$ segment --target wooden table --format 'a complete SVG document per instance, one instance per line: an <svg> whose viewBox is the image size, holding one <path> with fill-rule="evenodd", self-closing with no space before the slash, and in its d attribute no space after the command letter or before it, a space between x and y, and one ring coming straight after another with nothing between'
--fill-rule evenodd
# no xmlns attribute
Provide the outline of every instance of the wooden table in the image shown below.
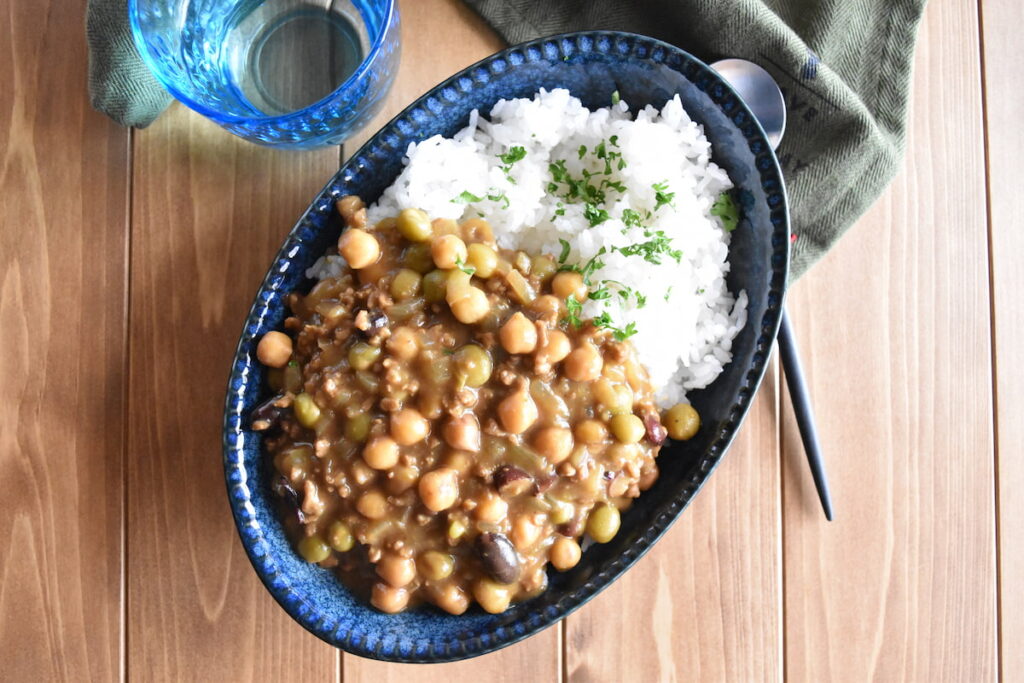
<svg viewBox="0 0 1024 683"><path fill-rule="evenodd" d="M222 480L219 430L226 372L246 310L273 252L307 202L339 165L338 149L306 154L272 151L243 142L179 105L143 132L121 129L90 109L85 89L84 0L8 1L0 11L0 74L0 231L0 482L0 680L248 680L441 681L868 680L971 681L1024 680L1024 539L1016 527L1024 513L1024 412L1021 287L1024 280L1020 112L1024 110L1018 31L1024 12L1018 0L933 0L927 9L917 52L906 162L896 181L831 254L793 288L789 305L812 388L837 511L835 523L822 520L777 366L773 364L737 442L713 479L662 542L618 583L562 623L501 652L449 666L387 665L341 654L295 624L260 585L235 535ZM403 0L405 59L381 122L440 79L500 47L500 41L455 0Z"/></svg>

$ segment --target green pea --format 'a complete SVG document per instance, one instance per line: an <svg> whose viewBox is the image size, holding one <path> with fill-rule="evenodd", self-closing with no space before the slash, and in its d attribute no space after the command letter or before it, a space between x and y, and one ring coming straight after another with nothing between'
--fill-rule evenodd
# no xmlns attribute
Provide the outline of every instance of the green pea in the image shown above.
<svg viewBox="0 0 1024 683"><path fill-rule="evenodd" d="M610 430L617 440L625 444L631 444L638 443L643 437L646 431L642 420L637 416L631 413L620 413L612 417L609 424Z"/></svg>
<svg viewBox="0 0 1024 683"><path fill-rule="evenodd" d="M531 275L535 276L542 282L546 282L552 278L558 270L558 266L554 258L546 254L542 254L533 257L530 271Z"/></svg>
<svg viewBox="0 0 1024 683"><path fill-rule="evenodd" d="M402 268L396 273L393 279L390 287L390 291L393 297L398 300L403 300L412 298L420 293L422 279L420 274L413 270L406 268Z"/></svg>
<svg viewBox="0 0 1024 683"><path fill-rule="evenodd" d="M698 413L691 405L680 403L669 409L665 416L665 425L669 437L678 440L687 440L693 437L700 429L700 418Z"/></svg>
<svg viewBox="0 0 1024 683"><path fill-rule="evenodd" d="M346 552L352 549L354 545L354 538L348 526L341 521L335 521L330 526L328 532L328 542L333 549L339 552Z"/></svg>
<svg viewBox="0 0 1024 683"><path fill-rule="evenodd" d="M405 267L415 271L421 274L427 273L434 269L434 265L429 244L425 243L415 243L408 246L403 252L402 263Z"/></svg>
<svg viewBox="0 0 1024 683"><path fill-rule="evenodd" d="M293 404L293 410L297 420L302 426L310 429L314 427L321 414L320 409L310 395L306 393L300 393L295 398Z"/></svg>
<svg viewBox="0 0 1024 683"><path fill-rule="evenodd" d="M569 522L575 514L575 507L570 503L553 498L549 498L551 505L551 510L548 516L553 524L563 524Z"/></svg>
<svg viewBox="0 0 1024 683"><path fill-rule="evenodd" d="M424 553L419 559L417 563L420 571L427 579L436 581L444 579L452 574L454 567L454 561L451 555L438 551L431 550Z"/></svg>
<svg viewBox="0 0 1024 683"><path fill-rule="evenodd" d="M363 342L358 342L351 347L348 357L351 367L356 370L366 370L370 368L377 359L381 353L380 348Z"/></svg>
<svg viewBox="0 0 1024 683"><path fill-rule="evenodd" d="M361 443L367 439L371 423L371 419L369 415L365 413L359 413L347 419L344 428L344 435L350 441L356 443Z"/></svg>
<svg viewBox="0 0 1024 683"><path fill-rule="evenodd" d="M413 242L427 242L432 236L433 232L431 222L427 214L423 210L411 208L402 210L399 215L397 221L397 226L400 233L409 240Z"/></svg>
<svg viewBox="0 0 1024 683"><path fill-rule="evenodd" d="M443 270L438 269L427 273L423 278L422 283L423 295L427 302L434 303L444 302L447 290L447 273Z"/></svg>
<svg viewBox="0 0 1024 683"><path fill-rule="evenodd" d="M602 504L594 508L588 519L586 528L587 532L596 542L605 543L609 541L615 536L619 529L620 525L620 514L617 508L606 504Z"/></svg>
<svg viewBox="0 0 1024 683"><path fill-rule="evenodd" d="M454 357L458 371L464 378L467 385L475 388L483 386L490 378L493 368L493 364L490 354L481 347L474 344L469 344L459 349Z"/></svg>
<svg viewBox="0 0 1024 683"><path fill-rule="evenodd" d="M318 563L330 557L331 549L323 539L317 535L304 537L298 544L298 550L300 555L308 562L313 563Z"/></svg>

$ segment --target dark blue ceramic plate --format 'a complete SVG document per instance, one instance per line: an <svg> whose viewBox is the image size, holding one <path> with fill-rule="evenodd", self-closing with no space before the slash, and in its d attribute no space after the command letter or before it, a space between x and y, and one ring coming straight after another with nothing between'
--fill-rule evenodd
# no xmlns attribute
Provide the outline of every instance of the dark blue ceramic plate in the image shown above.
<svg viewBox="0 0 1024 683"><path fill-rule="evenodd" d="M260 578L286 611L318 637L351 653L384 660L408 662L442 662L476 656L520 640L558 621L597 594L641 557L668 528L707 479L732 441L762 378L779 321L788 267L789 233L786 195L777 161L758 124L733 91L706 65L676 47L642 36L611 32L586 32L539 40L504 50L441 83L388 124L339 170L293 229L266 276L245 325L230 377L224 419L224 459L230 503L243 543ZM591 546L576 569L566 573L551 572L548 591L499 615L489 615L475 607L460 617L426 607L386 616L353 596L330 571L306 563L292 550L273 508L258 435L247 429L247 414L263 395L263 370L255 358L255 342L262 334L283 324L286 293L309 286L303 273L322 254L336 244L341 226L332 206L339 197L355 193L372 203L397 175L408 143L436 134L451 135L466 124L474 107L486 114L499 98L531 97L539 88L567 88L590 108L607 106L614 90L634 108L661 104L677 93L691 116L703 124L717 163L724 167L740 190L746 218L732 235L730 290L746 290L749 298L749 322L733 344L734 361L710 388L690 395L704 421L699 434L689 442L667 446L659 459L661 477L623 517L621 530L611 543Z"/></svg>

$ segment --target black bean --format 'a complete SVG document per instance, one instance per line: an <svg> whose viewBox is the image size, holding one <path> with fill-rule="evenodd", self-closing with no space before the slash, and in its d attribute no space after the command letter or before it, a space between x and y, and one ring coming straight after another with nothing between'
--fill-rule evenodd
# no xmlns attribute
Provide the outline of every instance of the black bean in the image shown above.
<svg viewBox="0 0 1024 683"><path fill-rule="evenodd" d="M284 475L280 475L274 481L271 487L274 493L282 499L295 513L300 524L305 524L305 515L301 508L300 497L297 491L291 485L289 481Z"/></svg>
<svg viewBox="0 0 1024 683"><path fill-rule="evenodd" d="M522 494L533 488L534 484L533 478L523 470L517 467L509 465L503 465L494 472L493 479L494 484L500 494L504 497L510 497Z"/></svg>
<svg viewBox="0 0 1024 683"><path fill-rule="evenodd" d="M250 428L256 431L266 431L272 428L279 426L281 420L287 413L289 409L280 407L276 403L282 399L283 395L276 395L257 405L250 413Z"/></svg>
<svg viewBox="0 0 1024 683"><path fill-rule="evenodd" d="M505 535L500 533L484 532L479 535L475 542L475 550L485 571L496 581L503 584L510 584L515 582L519 579L521 571L518 555L513 545Z"/></svg>

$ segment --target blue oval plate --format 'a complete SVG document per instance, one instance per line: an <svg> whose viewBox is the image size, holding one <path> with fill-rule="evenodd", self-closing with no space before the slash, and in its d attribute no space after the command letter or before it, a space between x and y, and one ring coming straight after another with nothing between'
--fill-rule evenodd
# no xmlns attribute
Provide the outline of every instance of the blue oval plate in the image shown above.
<svg viewBox="0 0 1024 683"><path fill-rule="evenodd" d="M224 420L224 463L231 506L241 539L261 580L290 615L321 639L359 656L402 662L444 662L476 656L514 643L558 621L597 594L637 561L670 526L710 475L734 437L761 380L779 321L789 261L789 226L786 196L778 163L759 125L737 95L707 65L671 45L642 36L613 32L582 32L538 40L504 50L448 79L419 99L368 141L332 178L290 233L263 282L244 327L229 381ZM745 217L731 238L729 284L731 291L747 290L749 321L732 346L733 360L710 388L690 395L704 422L699 434L689 442L667 446L659 459L660 478L623 517L621 531L610 543L590 546L577 567L566 573L551 572L548 591L497 616L475 608L457 617L426 606L395 615L382 614L352 595L332 572L304 562L290 546L274 508L258 434L248 430L247 414L263 395L263 370L255 358L255 342L262 334L280 326L286 314L285 297L291 291L309 287L304 271L338 240L341 225L332 205L341 196L355 193L372 203L400 172L408 144L436 134L449 136L466 125L474 107L485 115L500 98L530 97L539 89L567 88L590 109L608 105L614 90L635 110L649 104L659 107L676 93L693 119L703 124L717 164L725 168L740 192Z"/></svg>

